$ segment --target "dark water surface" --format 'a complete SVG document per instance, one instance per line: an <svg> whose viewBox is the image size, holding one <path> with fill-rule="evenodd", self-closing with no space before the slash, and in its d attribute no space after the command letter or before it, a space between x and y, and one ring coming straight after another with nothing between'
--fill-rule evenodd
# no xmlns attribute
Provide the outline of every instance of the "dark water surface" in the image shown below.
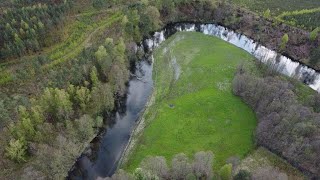
<svg viewBox="0 0 320 180"><path fill-rule="evenodd" d="M84 155L78 159L75 169L70 173L68 179L82 180L87 179L96 179L100 177L104 177L111 176L115 172L118 163L123 151L128 143L130 136L135 124L144 108L152 91L153 86L152 75L152 65L145 61L141 61L136 64L135 76L130 80L127 94L125 112L116 112L115 123L112 127L108 127L105 132L97 142L93 145L97 147L92 147L90 155Z"/></svg>

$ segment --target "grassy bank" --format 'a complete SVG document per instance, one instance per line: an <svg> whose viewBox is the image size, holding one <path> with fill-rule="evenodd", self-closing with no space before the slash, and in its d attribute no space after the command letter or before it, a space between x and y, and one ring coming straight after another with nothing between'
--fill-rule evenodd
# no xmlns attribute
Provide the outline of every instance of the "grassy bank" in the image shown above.
<svg viewBox="0 0 320 180"><path fill-rule="evenodd" d="M161 48L156 50L155 55L154 73L156 101L150 108L146 116L146 120L147 126L135 150L127 163L126 168L132 170L137 167L143 158L149 155L160 155L166 157L169 161L174 154L182 152L190 156L199 151L204 150L211 150L215 155L215 168L221 167L225 162L226 159L232 156L238 156L242 158L253 149L254 145L253 140L253 134L256 123L256 119L252 110L237 97L232 94L231 87L231 83L238 64L242 62L252 63L252 57L245 52L225 42L214 37L206 36L199 33L184 32L176 34L164 43Z"/></svg>

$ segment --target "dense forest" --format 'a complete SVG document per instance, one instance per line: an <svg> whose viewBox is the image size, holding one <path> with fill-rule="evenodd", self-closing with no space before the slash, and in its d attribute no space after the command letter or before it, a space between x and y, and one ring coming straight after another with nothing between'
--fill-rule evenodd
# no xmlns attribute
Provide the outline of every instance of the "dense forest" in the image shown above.
<svg viewBox="0 0 320 180"><path fill-rule="evenodd" d="M268 16L264 17L230 4L226 1L214 0L157 0L141 1L137 0L121 1L94 0L81 2L69 0L16 0L10 1L0 0L0 135L0 152L3 156L0 161L0 179L35 178L60 179L65 177L76 159L103 128L111 125L113 113L120 105L127 92L127 83L130 78L130 67L144 56L143 52L137 51L137 44L168 23L183 21L213 22L222 24L243 33L256 40L319 70L320 57L318 29L313 28L319 24L312 23L313 33L287 25ZM320 95L311 95L303 101L299 100L291 83L275 75L256 77L248 72L239 70L234 81L234 93L239 96L254 109L259 119L256 135L258 143L283 157L294 165L320 177L319 158L320 145L319 140ZM232 165L226 165L217 173L212 173L212 152L201 152L196 154L192 163L188 163L184 154L177 155L172 162L172 169L168 168L164 159L160 157L149 158L142 163L141 171L131 175L121 171L110 179L129 179L133 176L146 176L137 179L148 179L154 176L165 178L208 178L214 176L230 180ZM76 37L84 37L79 46L71 37L77 32ZM260 176L246 172L239 172L237 177ZM304 21L304 17L295 18L297 22ZM280 41L287 32L286 42ZM208 156L209 161L202 164ZM73 32L75 26L79 30ZM68 56L67 51L73 53ZM63 28L69 28L70 32Z"/></svg>
<svg viewBox="0 0 320 180"><path fill-rule="evenodd" d="M39 51L44 47L48 46L54 42L48 42L48 39L46 37L49 32L60 27L58 27L63 20L63 15L70 7L71 1L26 1L20 1L18 0L14 2L13 6L22 6L22 8L10 8L4 11L0 18L0 24L1 22L0 31L0 50L0 58L3 59L11 57L15 57L33 53Z"/></svg>
<svg viewBox="0 0 320 180"><path fill-rule="evenodd" d="M320 151L318 138L320 132L319 121L320 116L319 112L320 102L320 95L318 94L310 95L302 99L297 97L297 90L294 89L295 86L291 83L277 75L268 71L261 77L257 77L256 75L246 71L243 67L239 67L239 70L233 82L233 92L237 95L242 97L255 111L259 119L259 121L256 132L257 142L263 146L268 148L280 155L284 157L289 161L303 169L307 170L319 176L320 174L319 164L320 160L318 155Z"/></svg>

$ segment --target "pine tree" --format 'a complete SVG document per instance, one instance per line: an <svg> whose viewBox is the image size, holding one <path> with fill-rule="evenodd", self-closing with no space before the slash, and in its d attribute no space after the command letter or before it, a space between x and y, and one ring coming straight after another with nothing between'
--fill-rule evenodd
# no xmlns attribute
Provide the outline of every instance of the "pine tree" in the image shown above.
<svg viewBox="0 0 320 180"><path fill-rule="evenodd" d="M15 140L16 139L11 139L8 146L7 145L5 155L9 158L19 163L25 162L26 160L26 151L27 147L25 141L21 139Z"/></svg>
<svg viewBox="0 0 320 180"><path fill-rule="evenodd" d="M280 50L285 50L287 44L289 40L289 38L288 34L284 34L282 38L281 37L281 41Z"/></svg>
<svg viewBox="0 0 320 180"><path fill-rule="evenodd" d="M314 29L310 34L310 39L311 41L315 41L317 37L320 30L320 28L318 27Z"/></svg>

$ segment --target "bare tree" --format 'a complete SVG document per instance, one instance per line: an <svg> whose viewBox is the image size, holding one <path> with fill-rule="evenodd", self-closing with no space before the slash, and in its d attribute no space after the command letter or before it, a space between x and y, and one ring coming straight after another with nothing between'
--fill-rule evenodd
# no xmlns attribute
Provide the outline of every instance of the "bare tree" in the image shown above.
<svg viewBox="0 0 320 180"><path fill-rule="evenodd" d="M169 170L166 161L167 160L163 157L159 156L153 157L149 156L142 161L140 165L140 168L158 176L159 177L166 179L168 176L168 172Z"/></svg>
<svg viewBox="0 0 320 180"><path fill-rule="evenodd" d="M253 171L252 179L255 180L288 180L288 178L287 174L280 172L280 171L269 166L266 167L257 169L254 173Z"/></svg>
<svg viewBox="0 0 320 180"><path fill-rule="evenodd" d="M192 167L187 156L185 154L181 153L176 155L175 155L173 159L172 160L172 169L171 178L176 179L184 179L186 178L188 174L192 173Z"/></svg>
<svg viewBox="0 0 320 180"><path fill-rule="evenodd" d="M211 151L205 152L201 151L201 152L196 153L194 157L193 168L194 173L198 178L205 177L206 179L210 179L212 177L213 173L212 169L213 161L213 154Z"/></svg>

